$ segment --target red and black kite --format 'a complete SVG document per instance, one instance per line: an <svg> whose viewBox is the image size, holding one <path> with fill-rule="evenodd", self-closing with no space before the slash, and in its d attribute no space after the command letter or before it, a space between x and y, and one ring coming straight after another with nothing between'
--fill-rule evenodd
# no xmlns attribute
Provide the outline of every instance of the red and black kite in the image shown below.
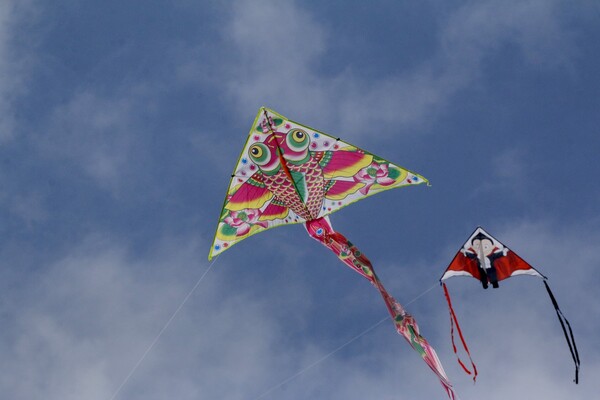
<svg viewBox="0 0 600 400"><path fill-rule="evenodd" d="M472 371L458 358L459 363L468 374L472 374L475 381L477 374L477 369L472 360L452 306L448 290L444 281L449 278L456 276L469 276L480 281L485 290L490 285L494 288L499 288L499 282L513 276L524 275L536 276L542 279L559 319L576 368L574 382L578 384L578 376L580 364L579 357L572 330L568 320L564 317L552 292L547 282L547 278L529 264L518 255L488 233L479 226L470 236L458 252L440 279L448 303L451 320L451 335L454 352L458 354L454 341L454 325L455 323L463 346L471 362Z"/></svg>

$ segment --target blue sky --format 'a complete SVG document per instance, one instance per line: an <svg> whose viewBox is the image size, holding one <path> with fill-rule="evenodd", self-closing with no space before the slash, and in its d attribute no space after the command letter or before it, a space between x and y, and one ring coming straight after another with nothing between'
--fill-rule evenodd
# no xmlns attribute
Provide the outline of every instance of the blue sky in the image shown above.
<svg viewBox="0 0 600 400"><path fill-rule="evenodd" d="M405 305L432 287L473 229L480 224L546 275L575 333L582 361L580 385L572 384L573 366L554 311L540 281L526 276L502 282L500 289L483 291L476 280L454 278L448 285L480 375L476 386L461 371L451 350L447 307L438 286L407 306L436 350L462 399L546 398L592 399L598 392L600 308L597 244L600 240L599 134L600 118L600 7L596 2L526 1L421 2L271 1L2 1L0 9L0 391L12 399L270 399L404 399L445 397L436 378L387 321L317 364L324 357L384 318L387 312L376 291L305 234L301 226L284 227L251 237L221 256L128 380L124 381L208 266L207 256L229 178L258 108L265 105L296 121L327 132L426 176L432 184L384 192L332 215L332 224L368 255L389 292Z"/></svg>

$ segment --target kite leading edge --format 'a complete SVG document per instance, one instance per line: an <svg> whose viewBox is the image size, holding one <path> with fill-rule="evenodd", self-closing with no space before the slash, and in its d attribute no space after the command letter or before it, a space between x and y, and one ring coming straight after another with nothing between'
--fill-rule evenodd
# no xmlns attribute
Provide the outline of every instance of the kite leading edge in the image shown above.
<svg viewBox="0 0 600 400"><path fill-rule="evenodd" d="M416 321L385 289L377 277L370 261L351 243L341 234L333 230L328 215L352 203L385 190L428 182L424 177L341 140L290 120L267 108L260 108L232 176L208 259L221 253L240 241L254 234L280 225L304 223L309 235L331 250L340 260L370 281L382 296L397 330L419 354L438 377L451 400L457 398L435 351L421 335Z"/></svg>

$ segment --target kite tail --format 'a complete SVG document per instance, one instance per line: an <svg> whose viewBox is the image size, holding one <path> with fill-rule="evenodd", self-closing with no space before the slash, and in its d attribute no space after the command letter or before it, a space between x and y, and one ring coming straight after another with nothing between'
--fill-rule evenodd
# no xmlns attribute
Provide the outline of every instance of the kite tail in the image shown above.
<svg viewBox="0 0 600 400"><path fill-rule="evenodd" d="M562 328L564 335L569 347L575 366L575 377L574 382L578 385L578 378L580 365L580 361L578 352L572 330L570 325L568 321L564 316L560 309L556 300L550 288L545 279L543 280L544 284L555 309L558 318ZM567 335L567 331L565 327L565 322L567 326L569 332Z"/></svg>
<svg viewBox="0 0 600 400"><path fill-rule="evenodd" d="M476 378L478 374L477 369L471 357L468 347L464 338L459 324L453 308L448 290L445 283L442 282L442 284L446 300L448 304L450 316L451 336L452 346L458 362L465 372L470 375L473 374L473 381L476 382ZM472 367L472 371L468 369L458 355L454 337L454 325L455 325L461 341L463 348L467 354Z"/></svg>
<svg viewBox="0 0 600 400"><path fill-rule="evenodd" d="M307 222L305 226L309 235L333 251L340 260L367 279L378 289L394 322L397 332L402 335L438 377L450 400L455 400L457 397L440 361L434 349L420 333L419 328L415 320L386 290L377 276L370 261L346 238L341 234L334 231L327 217L317 219Z"/></svg>

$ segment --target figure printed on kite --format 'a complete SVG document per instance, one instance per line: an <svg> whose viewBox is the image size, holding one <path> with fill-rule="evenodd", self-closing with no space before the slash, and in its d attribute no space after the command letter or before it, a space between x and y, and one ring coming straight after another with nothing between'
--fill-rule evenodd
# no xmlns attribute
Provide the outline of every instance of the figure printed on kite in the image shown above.
<svg viewBox="0 0 600 400"><path fill-rule="evenodd" d="M453 349L463 370L468 374L473 374L473 381L477 376L477 369L472 359L452 305L448 289L444 281L455 276L468 276L478 279L482 284L485 290L488 286L488 281L497 289L498 282L507 278L520 275L531 275L542 279L557 315L570 350L575 366L575 377L574 382L578 384L580 361L572 330L568 321L564 316L547 282L547 278L529 264L513 251L509 249L482 228L478 227L469 237L465 243L457 253L440 279L449 308L451 327L451 337ZM472 367L468 368L458 355L454 337L454 329L455 325L464 349L468 356ZM481 267L485 265L485 270Z"/></svg>
<svg viewBox="0 0 600 400"><path fill-rule="evenodd" d="M484 289L488 289L488 282L492 284L493 288L499 288L496 269L494 263L498 258L507 256L508 249L480 231L476 236L471 239L470 246L467 242L460 252L466 257L475 260L477 263L480 280Z"/></svg>
<svg viewBox="0 0 600 400"><path fill-rule="evenodd" d="M328 215L350 204L385 190L404 186L429 183L421 176L341 140L290 120L269 109L260 108L231 179L209 256L209 260L249 236L280 225L303 223L310 236L331 250L341 261L367 279L381 294L397 330L419 354L437 376L450 399L456 399L455 394L435 351L421 335L415 320L386 290L377 276L369 259L350 241L332 228Z"/></svg>

